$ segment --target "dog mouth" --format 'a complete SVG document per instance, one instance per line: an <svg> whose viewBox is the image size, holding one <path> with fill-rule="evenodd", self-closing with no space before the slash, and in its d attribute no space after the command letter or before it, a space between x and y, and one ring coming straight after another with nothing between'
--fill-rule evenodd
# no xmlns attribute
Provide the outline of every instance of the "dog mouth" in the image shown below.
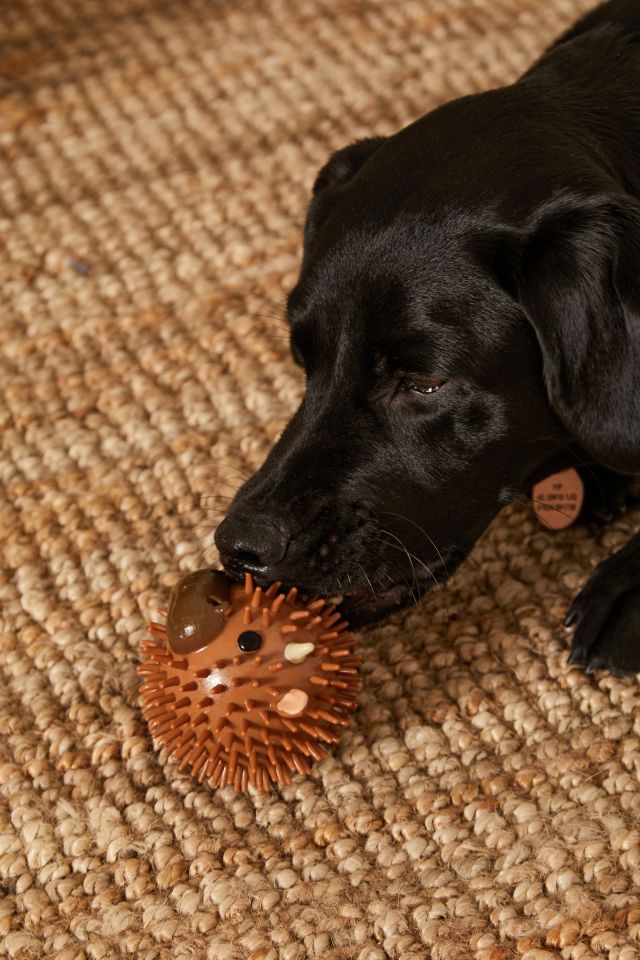
<svg viewBox="0 0 640 960"><path fill-rule="evenodd" d="M351 626L356 628L374 623L389 614L417 602L429 586L422 587L418 593L417 586L410 587L408 583L401 582L384 585L380 584L341 596L330 598L336 605Z"/></svg>
<svg viewBox="0 0 640 960"><path fill-rule="evenodd" d="M436 562L429 565L428 573L398 582L373 582L365 588L330 598L353 627L356 628L377 622L389 614L412 605L417 605L426 592L438 584L445 582L465 557L466 551L453 550L443 556Z"/></svg>
<svg viewBox="0 0 640 960"><path fill-rule="evenodd" d="M338 594L329 594L328 590L320 589L309 594L304 584L286 578L281 581L287 589L293 585L300 589L301 595L308 599L312 596L324 596L337 608L352 627L356 629L377 622L393 612L419 603L420 599L433 587L447 580L467 554L467 550L453 548L440 555L437 561L431 562L425 570L400 581L393 581L388 575L385 580L368 579L367 585L356 590ZM243 575L222 560L223 565L228 575L237 580L241 580ZM253 576L256 584L265 588L269 586L271 581L264 580L259 571L254 571Z"/></svg>

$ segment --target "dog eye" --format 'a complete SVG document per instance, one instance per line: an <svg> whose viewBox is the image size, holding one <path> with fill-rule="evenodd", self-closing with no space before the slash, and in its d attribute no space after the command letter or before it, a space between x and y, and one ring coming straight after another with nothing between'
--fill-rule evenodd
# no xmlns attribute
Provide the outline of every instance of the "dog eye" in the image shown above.
<svg viewBox="0 0 640 960"><path fill-rule="evenodd" d="M423 394L431 394L435 393L444 385L444 381L434 378L425 378L414 376L404 376L401 380L400 386L402 390Z"/></svg>

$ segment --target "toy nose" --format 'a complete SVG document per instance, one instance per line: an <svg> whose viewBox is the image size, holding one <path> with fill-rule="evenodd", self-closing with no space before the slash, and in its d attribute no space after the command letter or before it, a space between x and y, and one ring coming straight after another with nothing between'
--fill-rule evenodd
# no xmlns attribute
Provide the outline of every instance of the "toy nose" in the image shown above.
<svg viewBox="0 0 640 960"><path fill-rule="evenodd" d="M246 572L264 574L284 558L290 541L289 535L268 516L236 510L226 516L217 529L215 535L215 543L220 553L223 564L229 572L239 574Z"/></svg>

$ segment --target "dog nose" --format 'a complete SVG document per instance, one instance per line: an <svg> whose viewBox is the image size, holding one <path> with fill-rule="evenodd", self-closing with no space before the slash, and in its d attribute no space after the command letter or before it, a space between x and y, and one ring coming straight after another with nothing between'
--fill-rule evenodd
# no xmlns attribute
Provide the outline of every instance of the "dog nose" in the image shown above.
<svg viewBox="0 0 640 960"><path fill-rule="evenodd" d="M246 512L234 511L228 515L217 528L214 539L224 565L230 572L240 574L245 572L266 574L268 570L283 559L289 544L289 536L269 516Z"/></svg>

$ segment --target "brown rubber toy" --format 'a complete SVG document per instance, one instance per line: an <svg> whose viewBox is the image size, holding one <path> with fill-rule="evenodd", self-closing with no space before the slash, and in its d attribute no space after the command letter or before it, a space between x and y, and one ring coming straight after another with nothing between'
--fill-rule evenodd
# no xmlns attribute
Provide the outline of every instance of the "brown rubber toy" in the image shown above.
<svg viewBox="0 0 640 960"><path fill-rule="evenodd" d="M142 678L143 712L155 743L184 770L188 767L200 783L207 781L212 788L232 784L236 790L246 791L249 785L266 792L274 784L287 785L296 773L309 774L311 762L327 756L323 744L337 744L341 729L349 724L347 713L357 708L356 695L362 686L359 671L362 660L353 651L355 640L346 622L327 599L301 602L294 587L286 593L276 581L264 593L247 574L244 585L236 583L219 571L207 569L193 572L178 583L171 594L166 624L150 623L149 628L159 642L144 640L141 648L146 659L137 668Z"/></svg>

